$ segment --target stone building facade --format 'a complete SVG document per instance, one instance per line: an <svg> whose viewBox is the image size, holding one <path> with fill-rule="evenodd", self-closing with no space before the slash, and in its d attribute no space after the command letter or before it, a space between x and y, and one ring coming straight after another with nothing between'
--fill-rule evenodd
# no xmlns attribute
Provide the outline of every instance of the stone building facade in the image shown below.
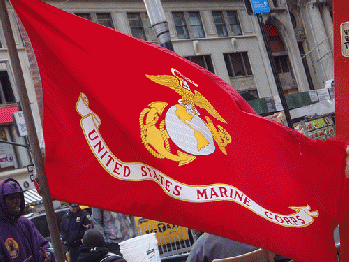
<svg viewBox="0 0 349 262"><path fill-rule="evenodd" d="M166 15L175 52L213 72L231 85L239 92L247 92L259 98L279 96L259 25L256 15L249 15L243 0L162 0L163 7ZM327 0L268 0L271 12L262 15L274 59L285 94L324 88L325 82L334 78L333 65L332 2ZM157 43L156 38L151 28L143 0L47 0L46 2L66 11L133 36L144 39L150 42ZM23 29L21 37L19 30L20 26L17 22L13 10L9 7L10 16L27 87L40 140L42 136L41 127L42 97L39 73L29 42ZM26 170L26 165L30 164L30 159L24 149L16 148L19 161L13 169L0 171L0 180L8 176L14 176L24 173L23 181L28 181L29 174ZM14 97L10 102L2 101L0 109L10 103L19 102L10 67L5 62L0 64L0 73L8 76ZM3 32L0 28L0 62L9 59ZM25 143L25 138L16 135L13 123L6 123L7 132L13 133L9 140ZM112 43L108 43L111 50L117 47ZM0 80L5 83L6 76Z"/></svg>

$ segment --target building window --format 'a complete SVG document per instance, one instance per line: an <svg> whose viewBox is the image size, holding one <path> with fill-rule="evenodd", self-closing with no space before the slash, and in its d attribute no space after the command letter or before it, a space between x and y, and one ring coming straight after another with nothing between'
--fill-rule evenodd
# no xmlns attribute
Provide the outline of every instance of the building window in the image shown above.
<svg viewBox="0 0 349 262"><path fill-rule="evenodd" d="M218 36L222 37L242 35L242 32L238 15L237 11L212 11L213 20L216 27L217 32ZM228 27L227 29L227 25L229 25Z"/></svg>
<svg viewBox="0 0 349 262"><path fill-rule="evenodd" d="M99 13L95 14L97 15L97 23L104 26L114 29L115 29L113 23L110 13Z"/></svg>
<svg viewBox="0 0 349 262"><path fill-rule="evenodd" d="M230 77L247 76L253 75L252 72L247 52L241 52L239 53L228 53L224 54L224 58L228 72L228 73Z"/></svg>
<svg viewBox="0 0 349 262"><path fill-rule="evenodd" d="M74 14L80 17L91 21L92 21L92 18L90 13L76 13Z"/></svg>
<svg viewBox="0 0 349 262"><path fill-rule="evenodd" d="M0 103L2 104L11 103L15 103L16 101L13 92L8 74L6 71L0 71Z"/></svg>
<svg viewBox="0 0 349 262"><path fill-rule="evenodd" d="M218 36L220 37L224 37L228 36L228 33L226 27L224 16L222 11L213 11L212 13Z"/></svg>
<svg viewBox="0 0 349 262"><path fill-rule="evenodd" d="M13 169L17 166L17 163L14 150L14 146L7 143L0 143L0 172ZM8 140L8 135L10 130L10 126L0 126L0 139L3 141L9 141L11 142L9 138Z"/></svg>
<svg viewBox="0 0 349 262"><path fill-rule="evenodd" d="M290 64L289 60L288 55L282 55L278 56L274 56L274 60L276 65L277 72L278 74L290 72Z"/></svg>
<svg viewBox="0 0 349 262"><path fill-rule="evenodd" d="M214 70L213 63L212 65L212 60L210 55L204 55L200 56L196 56L184 57L187 59L192 62L193 62L202 67L213 73L215 73Z"/></svg>
<svg viewBox="0 0 349 262"><path fill-rule="evenodd" d="M110 28L115 29L113 21L111 17L110 13L76 13L74 14L80 17L91 21L96 23Z"/></svg>
<svg viewBox="0 0 349 262"><path fill-rule="evenodd" d="M241 29L237 11L227 11L228 22L230 26L231 31L234 36L238 35L242 35L242 31Z"/></svg>
<svg viewBox="0 0 349 262"><path fill-rule="evenodd" d="M204 38L205 36L205 35L202 22L201 17L199 12L189 12L188 14L191 28L193 36L193 38Z"/></svg>
<svg viewBox="0 0 349 262"><path fill-rule="evenodd" d="M145 41L157 42L157 38L156 37L153 29L151 25L150 20L147 14L148 13L143 12L141 13L127 13L128 18L132 36L133 36L140 39L147 40Z"/></svg>
<svg viewBox="0 0 349 262"><path fill-rule="evenodd" d="M140 13L128 13L127 16L128 18L132 36L133 36L140 39L147 40L146 37L141 18Z"/></svg>
<svg viewBox="0 0 349 262"><path fill-rule="evenodd" d="M189 33L186 22L184 17L184 13L182 12L173 12L173 17L176 30L177 33L177 37L181 39L189 39Z"/></svg>
<svg viewBox="0 0 349 262"><path fill-rule="evenodd" d="M204 38L205 34L200 14L199 12L174 12L172 13L177 35L177 37L181 39L198 38Z"/></svg>

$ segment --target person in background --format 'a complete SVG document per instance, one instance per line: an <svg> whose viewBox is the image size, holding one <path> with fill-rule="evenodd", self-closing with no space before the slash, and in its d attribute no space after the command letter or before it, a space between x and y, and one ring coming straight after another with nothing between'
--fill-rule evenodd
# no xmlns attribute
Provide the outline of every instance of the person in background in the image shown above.
<svg viewBox="0 0 349 262"><path fill-rule="evenodd" d="M129 215L126 215L96 208L92 208L92 219L93 227L102 234L107 244L108 250L114 254L121 255L119 243L121 242L137 236L138 233L134 217Z"/></svg>
<svg viewBox="0 0 349 262"><path fill-rule="evenodd" d="M69 203L69 210L62 218L61 226L60 226L62 241L66 247L69 253L70 262L76 262L77 260L79 249L82 243L82 239L86 230L91 228L91 223L88 212L84 210L81 210L79 204L73 204Z"/></svg>
<svg viewBox="0 0 349 262"><path fill-rule="evenodd" d="M4 261L9 262L13 261L24 262L42 262L55 261L54 253L49 250L49 242L41 235L32 222L22 216L25 208L25 203L23 191L18 182L11 178L9 178L0 182L0 261Z"/></svg>
<svg viewBox="0 0 349 262"><path fill-rule="evenodd" d="M257 250L258 248L232 240L206 233L203 233L197 240L192 247L191 251L187 259L187 262L211 262L215 259L220 259L225 258L232 257L245 254L252 251Z"/></svg>
<svg viewBox="0 0 349 262"><path fill-rule="evenodd" d="M194 242L205 232L194 229L190 229L190 235L191 235L193 239L193 243Z"/></svg>
<svg viewBox="0 0 349 262"><path fill-rule="evenodd" d="M79 255L77 259L78 262L102 262L100 261L107 262L127 262L122 256L113 254L114 253L109 252L107 248L107 244L104 239L103 235L95 229L88 229L85 234L82 241L84 243L80 247L79 251Z"/></svg>
<svg viewBox="0 0 349 262"><path fill-rule="evenodd" d="M235 241L225 238L206 233L203 233L197 240L193 246L189 255L186 262L211 262L215 259L221 259L226 258L233 257L245 254L258 249L256 247ZM290 259L277 255L276 254L275 261L279 262L283 262L290 261Z"/></svg>

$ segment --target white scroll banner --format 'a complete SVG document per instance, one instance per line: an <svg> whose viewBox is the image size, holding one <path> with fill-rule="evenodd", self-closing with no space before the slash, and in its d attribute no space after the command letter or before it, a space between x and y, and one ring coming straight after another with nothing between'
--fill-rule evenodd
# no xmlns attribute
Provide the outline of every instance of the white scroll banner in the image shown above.
<svg viewBox="0 0 349 262"><path fill-rule="evenodd" d="M310 206L294 206L288 207L295 212L289 215L278 214L268 210L259 205L240 190L230 185L222 184L216 184L200 186L187 185L171 178L159 171L143 163L129 163L123 162L114 155L110 150L99 132L99 127L101 123L100 119L89 107L89 103L87 97L81 93L75 108L82 118L80 123L86 139L94 155L102 167L112 176L118 179L130 181L136 181L151 180L157 183L167 195L173 198L184 201L201 203L205 202L220 201L232 201L246 208L267 220L285 227L293 227L300 228L308 226L314 222L314 217L318 217L318 211L311 211Z"/></svg>

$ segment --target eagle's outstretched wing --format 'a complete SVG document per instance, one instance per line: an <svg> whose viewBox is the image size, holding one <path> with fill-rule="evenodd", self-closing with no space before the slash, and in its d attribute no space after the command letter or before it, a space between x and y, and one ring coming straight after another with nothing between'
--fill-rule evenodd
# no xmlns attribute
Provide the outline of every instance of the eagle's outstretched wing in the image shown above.
<svg viewBox="0 0 349 262"><path fill-rule="evenodd" d="M201 93L195 90L194 98L193 98L195 105L206 110L209 113L218 120L222 122L226 123L226 122L219 114L205 97L201 95Z"/></svg>
<svg viewBox="0 0 349 262"><path fill-rule="evenodd" d="M175 91L180 95L182 96L184 95L183 90L183 88L181 87L177 78L173 76L165 75L144 75L148 78L154 82L168 87Z"/></svg>

